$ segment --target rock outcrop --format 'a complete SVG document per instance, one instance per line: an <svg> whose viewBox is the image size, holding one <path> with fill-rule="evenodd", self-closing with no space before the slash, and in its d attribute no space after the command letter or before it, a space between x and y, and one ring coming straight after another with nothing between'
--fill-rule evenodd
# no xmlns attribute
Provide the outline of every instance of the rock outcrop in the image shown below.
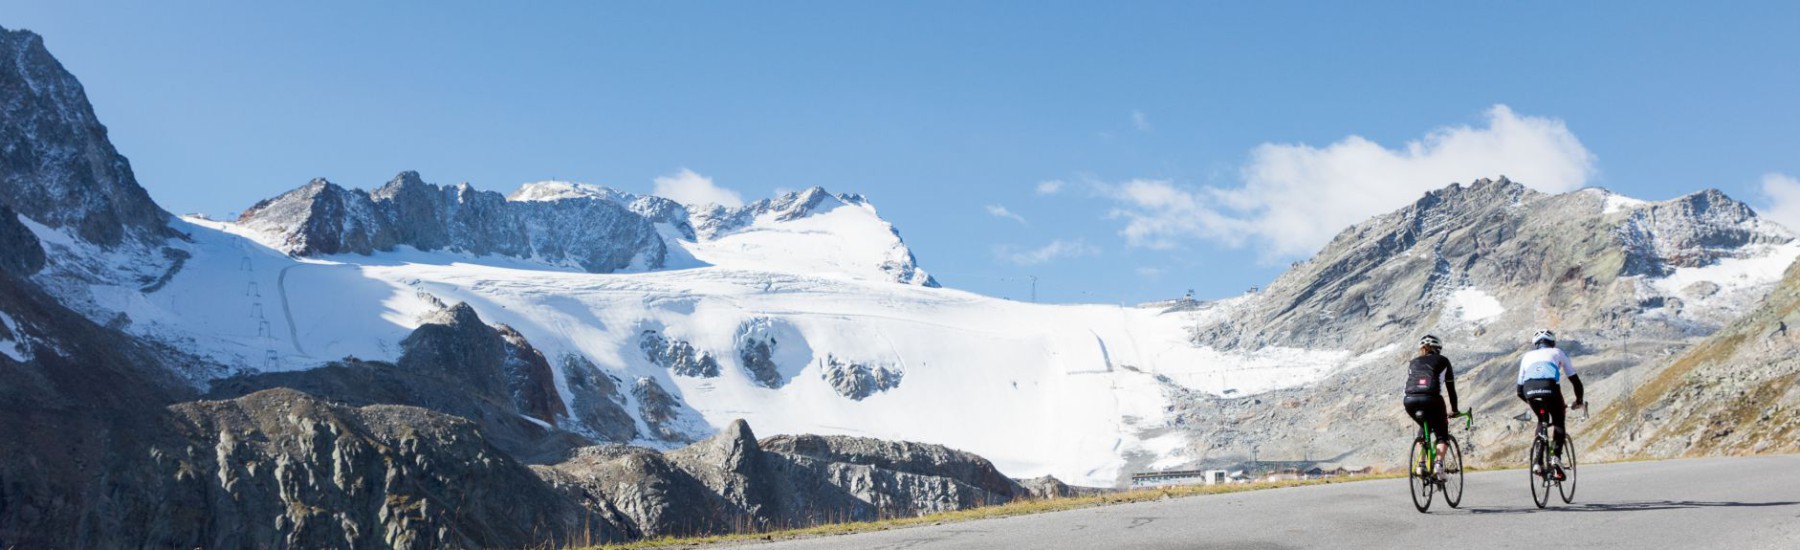
<svg viewBox="0 0 1800 550"><path fill-rule="evenodd" d="M880 392L884 392L898 387L905 373L897 367L883 364L842 360L829 354L821 364L820 372L823 379L840 395L853 400L860 401Z"/></svg>
<svg viewBox="0 0 1800 550"><path fill-rule="evenodd" d="M938 446L847 437L779 436L758 441L747 424L739 419L706 440L666 453L617 445L582 448L571 459L555 465L536 467L541 476L592 506L596 515L619 514L635 536L684 535L811 525L833 521L868 520L1002 503L1031 494L1026 488L1000 474L983 458Z"/></svg>
<svg viewBox="0 0 1800 550"><path fill-rule="evenodd" d="M640 334L639 347L649 362L657 366L667 369L675 375L698 378L712 378L720 375L720 368L717 360L708 353L697 349L686 341L670 339L653 330L646 330Z"/></svg>

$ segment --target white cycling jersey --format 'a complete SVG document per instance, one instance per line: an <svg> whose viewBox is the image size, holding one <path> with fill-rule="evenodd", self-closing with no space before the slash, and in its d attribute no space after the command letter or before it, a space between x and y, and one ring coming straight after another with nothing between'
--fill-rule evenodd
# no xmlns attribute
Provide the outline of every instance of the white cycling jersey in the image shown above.
<svg viewBox="0 0 1800 550"><path fill-rule="evenodd" d="M1563 377L1576 375L1568 356L1560 349L1551 347L1534 349L1525 353L1521 357L1517 383L1522 385L1529 380L1543 380L1560 381Z"/></svg>

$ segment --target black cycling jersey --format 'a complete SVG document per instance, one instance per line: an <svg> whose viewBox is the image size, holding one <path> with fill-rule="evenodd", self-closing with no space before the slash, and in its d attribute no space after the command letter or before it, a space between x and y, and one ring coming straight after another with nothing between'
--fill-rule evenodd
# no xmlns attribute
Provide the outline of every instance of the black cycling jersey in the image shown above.
<svg viewBox="0 0 1800 550"><path fill-rule="evenodd" d="M1405 392L1407 396L1422 395L1439 396L1440 392L1447 395L1451 410L1459 410L1457 393L1455 388L1453 368L1450 360L1440 354L1431 353L1416 357L1409 362Z"/></svg>

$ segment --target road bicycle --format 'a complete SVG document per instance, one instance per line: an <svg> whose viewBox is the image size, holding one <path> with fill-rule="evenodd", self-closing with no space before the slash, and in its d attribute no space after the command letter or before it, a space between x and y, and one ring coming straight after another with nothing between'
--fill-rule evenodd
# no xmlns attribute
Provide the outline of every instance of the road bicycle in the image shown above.
<svg viewBox="0 0 1800 550"><path fill-rule="evenodd" d="M1460 504L1463 486L1463 462L1459 443L1453 434L1443 442L1446 448L1442 457L1438 455L1435 439L1425 422L1419 421L1419 430L1413 441L1408 463L1409 481L1413 502L1420 513L1427 512L1436 493L1442 492L1446 503L1452 508L1457 508ZM1452 418L1465 418L1466 430L1473 430L1472 413L1466 411Z"/></svg>
<svg viewBox="0 0 1800 550"><path fill-rule="evenodd" d="M1576 449L1566 429L1559 431L1555 442L1551 442L1546 434L1549 427L1547 416L1539 414L1536 433L1529 457L1530 465L1528 472L1534 502L1539 509L1547 507L1553 486L1565 504L1573 503L1578 480L1578 465ZM1583 403L1581 409L1585 420L1589 404Z"/></svg>

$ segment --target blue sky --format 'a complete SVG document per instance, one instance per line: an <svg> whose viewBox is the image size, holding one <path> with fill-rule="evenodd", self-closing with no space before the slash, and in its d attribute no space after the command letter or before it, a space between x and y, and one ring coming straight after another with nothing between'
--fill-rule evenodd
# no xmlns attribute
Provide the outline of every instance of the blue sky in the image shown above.
<svg viewBox="0 0 1800 550"><path fill-rule="evenodd" d="M562 178L642 193L685 168L749 200L812 185L867 195L899 229L924 265L949 286L1023 299L1035 274L1044 301L1133 302L1183 294L1220 298L1266 282L1345 222L1405 205L1423 189L1504 173L1549 191L1595 184L1641 198L1666 199L1710 186L1800 222L1800 40L1794 3L1732 4L1729 9L1668 4L1522 3L1448 7L1423 3L946 3L359 4L0 2L0 27L33 29L83 82L111 136L156 200L175 212L231 213L319 176L353 187L373 187L410 168L432 181L508 192L522 182Z"/></svg>

